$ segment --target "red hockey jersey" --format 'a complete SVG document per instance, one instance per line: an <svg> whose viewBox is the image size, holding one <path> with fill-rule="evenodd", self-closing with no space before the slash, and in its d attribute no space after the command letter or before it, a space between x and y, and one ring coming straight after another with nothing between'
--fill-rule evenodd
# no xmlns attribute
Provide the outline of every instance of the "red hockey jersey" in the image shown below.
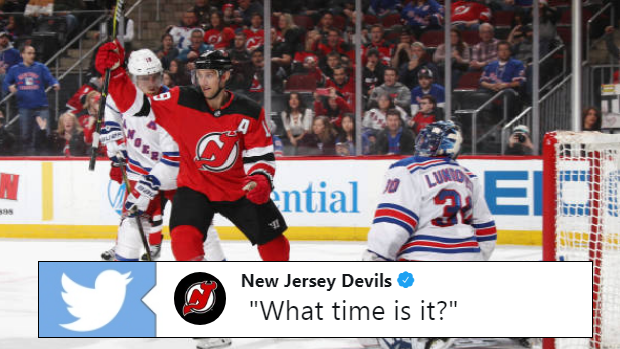
<svg viewBox="0 0 620 349"><path fill-rule="evenodd" d="M178 187L187 187L204 194L212 201L235 201L246 195L242 188L246 176L260 173L265 175L272 180L275 173L275 159L271 133L265 121L264 110L256 103L247 98L238 96L231 93L229 101L219 110L211 110L199 88L192 86L176 87L167 92L151 97L146 96L132 84L124 69L120 68L113 72L109 87L110 93L122 113L146 115L151 107L157 123L166 129L178 144L181 159L178 180Z"/></svg>
<svg viewBox="0 0 620 349"><path fill-rule="evenodd" d="M481 22L486 22L490 21L491 17L491 10L486 6L482 4L474 2L466 1L458 1L452 4L452 17L451 19L454 25L455 24L477 20Z"/></svg>

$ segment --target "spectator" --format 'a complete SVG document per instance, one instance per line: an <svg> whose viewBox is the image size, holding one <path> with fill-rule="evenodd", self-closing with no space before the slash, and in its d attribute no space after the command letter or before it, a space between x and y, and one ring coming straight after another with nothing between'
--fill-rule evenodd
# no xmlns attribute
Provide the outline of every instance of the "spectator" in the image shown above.
<svg viewBox="0 0 620 349"><path fill-rule="evenodd" d="M190 39L191 43L187 48L182 50L177 57L178 60L184 63L193 62L203 53L214 49L213 45L204 43L203 38L205 35L202 29L196 28L192 30ZM188 70L192 70L190 66Z"/></svg>
<svg viewBox="0 0 620 349"><path fill-rule="evenodd" d="M276 67L273 71L275 75L279 67L283 68L287 73L290 71L291 63L292 65L293 50L287 43L283 41L279 41L275 40L276 35L277 31L273 28L271 29L272 45L272 56L271 61ZM285 76L280 75L280 79Z"/></svg>
<svg viewBox="0 0 620 349"><path fill-rule="evenodd" d="M512 45L512 52L514 52L514 58L522 62L526 65L531 64L533 57L533 30L531 25L526 25L522 27L520 26L514 28L511 32L507 41Z"/></svg>
<svg viewBox="0 0 620 349"><path fill-rule="evenodd" d="M384 83L383 80L386 66L382 64L379 58L380 55L378 50L374 49L369 49L366 54L366 64L364 68L362 73L363 81L362 85L364 100L364 105L368 105L368 100L374 89Z"/></svg>
<svg viewBox="0 0 620 349"><path fill-rule="evenodd" d="M334 78L334 70L337 66L341 66L341 55L337 52L334 51L329 53L324 60L326 64L321 64L321 69L324 75L333 80Z"/></svg>
<svg viewBox="0 0 620 349"><path fill-rule="evenodd" d="M335 155L335 141L337 134L332 125L326 116L317 116L313 121L311 133L307 133L298 143L298 153L301 155Z"/></svg>
<svg viewBox="0 0 620 349"><path fill-rule="evenodd" d="M311 56L306 56L301 66L302 67L296 66L294 73L301 74L314 77L318 87L319 86L324 86L326 81L326 77L321 71L318 67L318 63L315 57Z"/></svg>
<svg viewBox="0 0 620 349"><path fill-rule="evenodd" d="M379 56L382 64L389 66L391 62L391 58L394 53L394 45L387 43L384 39L384 33L383 26L379 24L376 24L371 27L370 32L370 43L364 46L364 52L362 52L364 59L366 56L366 52L371 49L375 49L379 52ZM363 64L367 63L364 60Z"/></svg>
<svg viewBox="0 0 620 349"><path fill-rule="evenodd" d="M35 62L35 50L33 46L26 45L20 50L23 62L10 68L3 83L3 89L17 94L17 98L20 117L21 135L21 144L25 153L30 154L34 153L36 140L34 136L34 129L33 125L36 121L41 129L45 129L47 135L49 133L50 125L48 103L45 88L49 86L53 86L55 90L59 90L60 86L58 82L51 74L47 67L39 62Z"/></svg>
<svg viewBox="0 0 620 349"><path fill-rule="evenodd" d="M252 67L251 74L248 80L248 96L254 100L259 102L262 100L264 93L264 61L263 48L259 47L253 51L251 57Z"/></svg>
<svg viewBox="0 0 620 349"><path fill-rule="evenodd" d="M343 98L337 94L335 88L331 87L327 96L322 96L315 92L314 97L315 98L314 107L315 115L322 115L328 117L331 124L338 129L341 127L341 122L342 116L346 113L350 113L353 111L353 107Z"/></svg>
<svg viewBox="0 0 620 349"><path fill-rule="evenodd" d="M439 121L437 110L437 105L436 101L434 97L430 95L425 95L420 98L419 103L419 109L412 119L408 121L408 126L414 131L416 135L423 129L428 125L436 121Z"/></svg>
<svg viewBox="0 0 620 349"><path fill-rule="evenodd" d="M54 4L54 0L31 0L26 4L24 12L24 16L29 17L52 16Z"/></svg>
<svg viewBox="0 0 620 349"><path fill-rule="evenodd" d="M373 153L379 155L385 154L392 155L394 154L405 155L413 154L415 139L413 133L409 128L403 127L403 122L398 111L394 109L390 109L387 113L386 128L378 133Z"/></svg>
<svg viewBox="0 0 620 349"><path fill-rule="evenodd" d="M65 17L65 19L67 26L66 40L71 40L77 33L79 26L80 22L76 16L69 11L82 11L86 9L86 6L82 0L54 0L53 10L55 16L60 16ZM77 15L80 16L79 12Z"/></svg>
<svg viewBox="0 0 620 349"><path fill-rule="evenodd" d="M83 110L83 105L86 101L86 96L89 92L94 91L100 90L102 82L102 77L92 77L89 82L81 86L75 94L67 101L66 106L68 110L77 115L79 113Z"/></svg>
<svg viewBox="0 0 620 349"><path fill-rule="evenodd" d="M539 27L540 45L540 56L542 57L552 50L561 40L558 36L557 29L557 23L560 19L561 15L557 9L548 5L548 0L541 0L539 3L539 9L540 23Z"/></svg>
<svg viewBox="0 0 620 349"><path fill-rule="evenodd" d="M243 30L246 35L246 48L251 52L257 48L264 45L264 32L262 24L262 16L258 13L254 13L251 17L251 26L247 29Z"/></svg>
<svg viewBox="0 0 620 349"><path fill-rule="evenodd" d="M10 35L6 32L0 32L0 83L2 83L5 77L8 70L13 66L21 62L22 60L19 51L12 46L10 42ZM0 98L1 100L5 93L0 93Z"/></svg>
<svg viewBox="0 0 620 349"><path fill-rule="evenodd" d="M499 41L498 39L494 38L494 30L493 26L487 23L485 23L479 26L479 34L481 42L473 46L470 64L470 68L474 70L479 70L483 68L488 64L496 60L498 55L497 48Z"/></svg>
<svg viewBox="0 0 620 349"><path fill-rule="evenodd" d="M328 30L327 40L326 44L321 43L319 42L317 46L317 51L321 57L326 57L329 53L336 52L342 55L348 55L352 54L350 46L344 42L338 29L334 28Z"/></svg>
<svg viewBox="0 0 620 349"><path fill-rule="evenodd" d="M333 15L330 11L325 11L321 16L319 22L314 29L321 35L321 43L327 43L328 39L329 30L336 29L333 25Z"/></svg>
<svg viewBox="0 0 620 349"><path fill-rule="evenodd" d="M194 5L192 9L195 14L197 20L199 24L205 24L209 21L210 15L213 11L216 11L216 8L211 5L208 0L195 0Z"/></svg>
<svg viewBox="0 0 620 349"><path fill-rule="evenodd" d="M366 132L376 134L386 127L387 114L389 110L397 110L400 114L400 118L408 118L407 113L401 108L395 105L393 99L388 94L384 93L378 96L377 107L366 112L363 119L362 125Z"/></svg>
<svg viewBox="0 0 620 349"><path fill-rule="evenodd" d="M250 51L247 50L246 45L246 36L245 32L241 30L236 30L233 48L228 50L231 60L233 68L231 77L229 81L229 87L233 90L232 85L240 87L247 78L246 77L251 67L251 56Z"/></svg>
<svg viewBox="0 0 620 349"><path fill-rule="evenodd" d="M24 22L25 17L21 16L10 15L7 20L8 21L3 30L9 34L13 39L16 39L32 32L29 30Z"/></svg>
<svg viewBox="0 0 620 349"><path fill-rule="evenodd" d="M304 63L308 57L312 58L314 62L318 64L319 60L318 56L314 50L316 44L320 38L320 35L315 31L311 31L307 33L305 42L304 51L296 50L296 51L293 57L293 62L292 64L294 73L300 71ZM332 65L336 66L337 64Z"/></svg>
<svg viewBox="0 0 620 349"><path fill-rule="evenodd" d="M222 14L218 11L213 11L210 16L210 29L204 33L204 43L211 45L216 49L226 49L230 47L232 42L234 39L234 31L230 27L226 27L222 19Z"/></svg>
<svg viewBox="0 0 620 349"><path fill-rule="evenodd" d="M135 35L134 30L134 21L128 17L124 17L124 35L121 36L121 32L118 32L117 39L122 42L127 56L131 53L132 49L132 42ZM113 19L115 12L116 4L111 9L109 13L109 17L106 22L107 28L107 33L113 33ZM100 32L94 33L94 38L98 41Z"/></svg>
<svg viewBox="0 0 620 349"><path fill-rule="evenodd" d="M491 9L482 3L474 0L459 0L452 3L451 10L452 17L451 18L453 25L462 30L473 30L477 29L481 23L485 23L491 21Z"/></svg>
<svg viewBox="0 0 620 349"><path fill-rule="evenodd" d="M601 113L598 109L594 107L590 107L583 110L582 115L582 131L601 131L602 125L602 118Z"/></svg>
<svg viewBox="0 0 620 349"><path fill-rule="evenodd" d="M379 17L383 17L389 14L397 12L400 1L396 0L371 0L370 5L368 9L368 13L375 15Z"/></svg>
<svg viewBox="0 0 620 349"><path fill-rule="evenodd" d="M508 88L517 89L525 83L525 69L523 63L515 59L511 58L511 51L510 44L505 41L501 41L498 45L498 60L492 62L485 67L484 72L480 79L480 86L486 89L496 92Z"/></svg>
<svg viewBox="0 0 620 349"><path fill-rule="evenodd" d="M387 67L384 72L384 83L374 89L370 97L368 108L372 108L372 105L377 102L379 95L386 94L393 100L396 106L398 106L404 110L409 110L411 103L411 94L409 89L404 85L397 81L397 70L391 67Z"/></svg>
<svg viewBox="0 0 620 349"><path fill-rule="evenodd" d="M306 107L298 92L294 92L289 95L289 97L286 110L282 111L281 117L285 131L286 131L287 137L294 150L296 150L298 143L305 135L311 131L311 129L313 114L312 110ZM293 155L295 155L297 151L293 151Z"/></svg>
<svg viewBox="0 0 620 349"><path fill-rule="evenodd" d="M171 61L169 72L170 72L170 76L174 82L178 86L183 86L190 85L191 83L190 73L186 70L186 64L181 61L177 59L173 59L175 60Z"/></svg>
<svg viewBox="0 0 620 349"><path fill-rule="evenodd" d="M173 79L169 70L165 70L163 73L162 79L163 85L169 88L170 89L176 86L176 85Z"/></svg>
<svg viewBox="0 0 620 349"><path fill-rule="evenodd" d="M334 68L334 79L328 79L326 83L326 87L333 87L338 95L344 99L351 107L354 112L355 108L355 81L346 74L345 68L340 65Z"/></svg>
<svg viewBox="0 0 620 349"><path fill-rule="evenodd" d="M419 104L423 96L430 95L434 97L436 107L443 108L445 101L445 91L444 87L438 84L434 83L433 74L431 70L425 68L418 71L418 77L419 85L412 90L411 91L411 115L415 115L420 108Z"/></svg>
<svg viewBox="0 0 620 349"><path fill-rule="evenodd" d="M230 28L234 31L241 28L238 24L236 24L234 13L234 8L235 8L234 4L230 3L227 3L222 6L222 23L223 21L225 27L229 27Z"/></svg>
<svg viewBox="0 0 620 349"><path fill-rule="evenodd" d="M83 110L79 114L74 114L78 121L78 122L82 129L84 134L84 140L87 145L92 144L93 134L95 130L95 126L96 120L98 116L100 103L101 93L97 91L91 91L86 95L85 102L83 106Z"/></svg>
<svg viewBox="0 0 620 349"><path fill-rule="evenodd" d="M353 114L348 113L343 115L342 120L342 131L339 135L336 140L335 148L337 155L344 156L356 156L355 140L356 142L355 118Z"/></svg>
<svg viewBox="0 0 620 349"><path fill-rule="evenodd" d="M461 32L455 28L451 28L451 41L452 49L451 58L452 67L451 65L452 86L457 86L461 75L469 69L469 64L471 59L469 46L462 40ZM445 68L444 66L446 53L445 50L445 44L440 44L437 48L433 57L433 60L438 67L439 72L443 72Z"/></svg>
<svg viewBox="0 0 620 349"><path fill-rule="evenodd" d="M432 62L430 57L426 52L424 45L420 42L416 42L411 45L411 56L408 62L400 64L399 75L399 81L404 84L407 88L412 89L417 86L418 80L417 76L420 69L426 68L432 71L434 76L438 76L437 67Z"/></svg>
<svg viewBox="0 0 620 349"><path fill-rule="evenodd" d="M14 148L15 144L15 139L14 135L7 130L6 125L6 120L1 110L0 112L0 156L10 156L15 154Z"/></svg>
<svg viewBox="0 0 620 349"><path fill-rule="evenodd" d="M508 140L508 145L506 151L506 155L533 155L534 147L530 139L530 133L529 128L525 125L519 125L514 128L512 133Z"/></svg>
<svg viewBox="0 0 620 349"><path fill-rule="evenodd" d="M293 51L293 52L302 50L304 46L302 42L302 37L303 33L301 29L293 22L293 18L291 14L286 13L279 16L278 24L278 28L282 37L283 37L284 41Z"/></svg>
<svg viewBox="0 0 620 349"><path fill-rule="evenodd" d="M87 146L84 140L84 136L82 128L75 115L69 112L66 112L59 117L57 131L52 134L51 141L52 145L51 147L54 155L77 156L85 156L87 151Z"/></svg>
<svg viewBox="0 0 620 349"><path fill-rule="evenodd" d="M419 39L423 32L429 29L439 29L443 21L444 7L434 0L414 0L401 10L401 17L405 24L410 27L418 39Z"/></svg>
<svg viewBox="0 0 620 349"><path fill-rule="evenodd" d="M254 13L262 13L263 9L261 5L257 2L250 0L239 0L238 2L239 8L238 6L239 16L236 20L236 24L246 26L251 26L251 18Z"/></svg>
<svg viewBox="0 0 620 349"><path fill-rule="evenodd" d="M172 35L175 47L180 51L185 49L189 47L191 43L191 39L190 41L192 30L199 27L197 18L192 7L184 12L180 25L176 26L168 26L166 30L170 35Z"/></svg>
<svg viewBox="0 0 620 349"><path fill-rule="evenodd" d="M155 51L157 56L160 60L164 69L169 69L170 65L170 62L178 56L180 52L175 46L174 48L174 43L172 35L168 33L162 35L161 40L162 45Z"/></svg>

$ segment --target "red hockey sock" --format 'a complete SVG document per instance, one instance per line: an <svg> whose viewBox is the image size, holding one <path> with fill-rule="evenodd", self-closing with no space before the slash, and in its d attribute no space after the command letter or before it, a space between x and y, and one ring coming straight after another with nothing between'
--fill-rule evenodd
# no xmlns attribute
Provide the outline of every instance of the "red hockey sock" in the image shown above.
<svg viewBox="0 0 620 349"><path fill-rule="evenodd" d="M149 236L149 245L160 245L162 242L163 238L163 234L160 232L156 233L150 233Z"/></svg>
<svg viewBox="0 0 620 349"><path fill-rule="evenodd" d="M281 235L276 238L262 245L258 245L258 251L263 261L288 261L289 259L290 245L288 239L283 235Z"/></svg>
<svg viewBox="0 0 620 349"><path fill-rule="evenodd" d="M171 242L173 255L177 261L200 261L204 259L203 236L201 232L196 227L188 225L182 225L174 228L171 233L172 244Z"/></svg>

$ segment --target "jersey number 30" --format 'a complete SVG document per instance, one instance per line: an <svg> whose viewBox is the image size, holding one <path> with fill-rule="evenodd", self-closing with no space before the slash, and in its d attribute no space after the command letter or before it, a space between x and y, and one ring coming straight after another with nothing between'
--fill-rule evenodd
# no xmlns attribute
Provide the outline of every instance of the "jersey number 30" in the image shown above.
<svg viewBox="0 0 620 349"><path fill-rule="evenodd" d="M458 224L459 214L461 214L461 222L464 224L471 224L471 209L472 211L471 197L467 196L465 199L464 206L460 195L457 191L445 189L438 193L438 195L433 199L436 205L444 206L443 212L443 216L433 219L431 222L434 226L447 227Z"/></svg>

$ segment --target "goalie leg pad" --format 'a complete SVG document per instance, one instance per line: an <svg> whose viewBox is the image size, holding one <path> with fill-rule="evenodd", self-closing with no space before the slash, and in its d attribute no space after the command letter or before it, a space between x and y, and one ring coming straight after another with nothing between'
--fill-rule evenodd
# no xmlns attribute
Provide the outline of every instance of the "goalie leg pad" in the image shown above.
<svg viewBox="0 0 620 349"><path fill-rule="evenodd" d="M207 261L225 261L226 259L217 231L211 223L208 229L206 239L204 243L205 257Z"/></svg>
<svg viewBox="0 0 620 349"><path fill-rule="evenodd" d="M288 261L290 252L290 245L288 239L283 235L281 235L264 244L258 246L258 251L263 261Z"/></svg>
<svg viewBox="0 0 620 349"><path fill-rule="evenodd" d="M121 223L118 232L117 245L115 249L116 256L127 260L138 260L142 246L142 242L136 219L137 218L132 218L124 217ZM147 226L148 220L141 217L143 226Z"/></svg>
<svg viewBox="0 0 620 349"><path fill-rule="evenodd" d="M200 261L204 259L203 237L203 233L194 226L186 225L181 225L174 228L171 233L172 244L171 242L173 255L177 261Z"/></svg>

